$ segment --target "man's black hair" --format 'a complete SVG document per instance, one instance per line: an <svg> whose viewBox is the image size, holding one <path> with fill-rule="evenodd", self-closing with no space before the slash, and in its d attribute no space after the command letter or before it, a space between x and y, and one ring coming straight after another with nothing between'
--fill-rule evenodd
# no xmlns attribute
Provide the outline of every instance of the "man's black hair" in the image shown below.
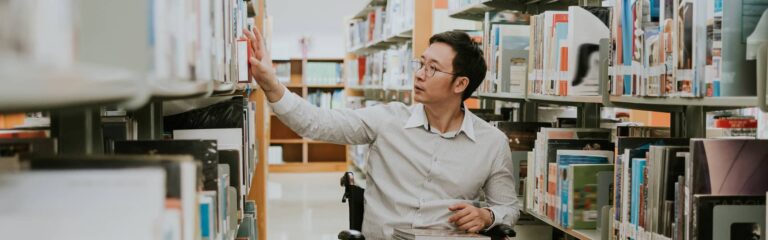
<svg viewBox="0 0 768 240"><path fill-rule="evenodd" d="M484 59L482 50L475 44L467 33L459 31L448 31L433 35L429 40L430 45L438 42L450 45L456 53L452 63L454 76L454 80L461 76L468 77L469 83L462 95L462 101L468 99L479 86L485 78L487 67Z"/></svg>

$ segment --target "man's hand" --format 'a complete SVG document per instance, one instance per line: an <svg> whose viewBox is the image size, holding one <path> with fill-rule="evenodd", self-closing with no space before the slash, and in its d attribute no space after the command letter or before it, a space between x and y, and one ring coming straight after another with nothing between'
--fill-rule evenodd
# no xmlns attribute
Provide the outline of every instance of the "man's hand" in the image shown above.
<svg viewBox="0 0 768 240"><path fill-rule="evenodd" d="M272 60L267 50L262 36L258 29L254 27L253 32L243 28L243 32L249 41L249 51L250 57L249 61L250 65L250 73L254 78L257 83L265 93L270 102L276 102L283 96L285 89L278 81L274 70L272 66Z"/></svg>
<svg viewBox="0 0 768 240"><path fill-rule="evenodd" d="M470 204L460 203L449 207L450 211L454 212L453 216L449 218L449 222L455 225L460 229L465 231L470 232L476 233L486 228L492 224L492 218L490 210L483 208L477 208Z"/></svg>

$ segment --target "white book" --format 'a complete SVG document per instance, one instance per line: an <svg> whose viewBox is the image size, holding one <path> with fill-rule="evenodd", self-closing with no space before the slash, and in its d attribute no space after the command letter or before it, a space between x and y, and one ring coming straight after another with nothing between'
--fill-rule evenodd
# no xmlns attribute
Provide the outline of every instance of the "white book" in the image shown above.
<svg viewBox="0 0 768 240"><path fill-rule="evenodd" d="M437 229L423 229L401 228L396 228L393 237L402 239L411 240L444 240L448 239L453 240L490 240L490 237L478 234L464 232L464 231L449 230Z"/></svg>
<svg viewBox="0 0 768 240"><path fill-rule="evenodd" d="M598 18L595 15L581 7L575 6L569 7L568 43L568 60L567 77L569 90L567 95L586 96L593 96L598 95L599 81L599 43L600 39L609 37L610 32L607 26Z"/></svg>
<svg viewBox="0 0 768 240"><path fill-rule="evenodd" d="M165 171L159 169L147 169L40 171L0 174L0 231L5 239L114 239L161 239L161 228L159 228L164 213L165 195Z"/></svg>

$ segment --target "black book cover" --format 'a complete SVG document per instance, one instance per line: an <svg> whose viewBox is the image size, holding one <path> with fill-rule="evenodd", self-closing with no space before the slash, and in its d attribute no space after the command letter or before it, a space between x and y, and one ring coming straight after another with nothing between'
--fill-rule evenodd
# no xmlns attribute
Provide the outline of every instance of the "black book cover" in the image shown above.
<svg viewBox="0 0 768 240"><path fill-rule="evenodd" d="M166 171L166 198L181 198L181 168L179 163L183 161L193 161L189 156L169 155L156 155L152 156L132 155L99 155L77 156L60 156L32 154L22 156L22 160L29 162L29 166L31 170L65 170L88 169L111 169L155 167L162 168Z"/></svg>
<svg viewBox="0 0 768 240"><path fill-rule="evenodd" d="M496 127L506 134L509 140L509 146L512 151L532 151L537 135L541 128L547 128L552 126L552 123L532 122L496 122Z"/></svg>
<svg viewBox="0 0 768 240"><path fill-rule="evenodd" d="M693 210L692 217L693 221L692 230L693 234L690 239L703 240L712 240L713 238L712 233L714 228L725 227L729 226L713 226L713 219L714 221L713 211L715 206L726 205L766 205L766 197L762 195L750 196L729 196L723 195L719 196L711 195L694 195L693 200Z"/></svg>
<svg viewBox="0 0 768 240"><path fill-rule="evenodd" d="M245 116L244 112L247 100L242 97L234 97L232 99L194 110L164 117L163 126L165 132L171 132L177 129L197 129L220 128L244 128L244 124Z"/></svg>
<svg viewBox="0 0 768 240"><path fill-rule="evenodd" d="M115 141L114 148L116 154L135 154L152 155L156 154L175 155L191 155L197 161L202 162L203 184L205 190L216 190L217 172L217 164L219 164L219 157L217 149L217 142L214 140L138 140L136 141Z"/></svg>

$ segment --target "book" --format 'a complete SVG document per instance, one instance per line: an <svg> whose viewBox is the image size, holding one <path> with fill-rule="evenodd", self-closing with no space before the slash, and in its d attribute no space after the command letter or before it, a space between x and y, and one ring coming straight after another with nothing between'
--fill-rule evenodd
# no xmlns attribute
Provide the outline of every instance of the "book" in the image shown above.
<svg viewBox="0 0 768 240"><path fill-rule="evenodd" d="M596 229L599 216L599 211L602 206L599 206L600 197L599 193L601 190L608 191L608 186L603 186L604 189L600 189L598 182L598 174L605 172L610 174L609 179L613 172L614 164L572 164L568 166L567 176L569 185L567 188L568 192L567 209L564 214L567 218L567 224L563 225L575 229Z"/></svg>
<svg viewBox="0 0 768 240"><path fill-rule="evenodd" d="M631 188L631 199L632 203L630 211L630 224L632 224L632 228L637 229L640 224L641 217L641 213L642 185L645 183L644 172L647 160L639 158L632 158L632 171Z"/></svg>
<svg viewBox="0 0 768 240"><path fill-rule="evenodd" d="M490 240L491 238L480 234L468 233L461 231L450 230L430 229L397 228L395 228L394 233L394 237L406 240L436 240L441 239L464 240Z"/></svg>
<svg viewBox="0 0 768 240"><path fill-rule="evenodd" d="M215 140L137 140L133 141L117 141L114 145L115 154L186 154L191 155L197 161L202 162L203 183L204 190L216 190L216 182L217 176L216 169L219 159L218 160L217 144Z"/></svg>
<svg viewBox="0 0 768 240"><path fill-rule="evenodd" d="M568 172L569 166L573 164L612 164L614 155L613 151L587 150L558 150L556 163L557 167L555 174L556 183L555 210L555 221L565 227L570 227L569 212L568 212L571 201L571 184Z"/></svg>
<svg viewBox="0 0 768 240"><path fill-rule="evenodd" d="M240 128L220 128L216 129L177 129L172 132L175 140L215 140L218 158L219 163L229 164L231 171L230 175L231 179L231 186L235 187L240 192L238 199L243 199L247 193L248 188L251 182L250 173L255 166L250 166L251 163L245 160L247 156L243 153L244 149L244 145L248 144L244 138L244 130ZM239 204L237 209L242 209L242 201L238 200Z"/></svg>
<svg viewBox="0 0 768 240"><path fill-rule="evenodd" d="M556 161L556 151L549 151L549 143L550 139L585 139L605 140L610 139L610 129L567 128L542 128L537 135L534 150L534 161L526 167L533 168L533 186L528 194L532 194L534 198L533 206L537 213L541 215L547 215L547 204L546 198L548 190L547 185L547 181L548 163ZM585 143L573 147L576 149L582 149L590 143ZM602 147L607 145L599 145Z"/></svg>
<svg viewBox="0 0 768 240"><path fill-rule="evenodd" d="M762 173L768 170L765 163L768 156L768 149L764 148L767 140L745 139L696 139L691 141L690 149L691 158L686 164L686 186L691 190L686 196L687 204L692 205L693 197L697 194L724 195L761 195L768 191L768 176ZM693 220L691 215L685 218L687 226L693 226ZM693 227L686 229L689 236L693 234Z"/></svg>
<svg viewBox="0 0 768 240"><path fill-rule="evenodd" d="M715 218L726 217L722 215L714 215L715 209L721 206L739 206L756 205L765 207L765 197L761 195L750 196L742 195L714 195L702 194L702 195L693 195L692 214L693 224L692 226L691 239L708 240L717 239L713 233L720 228L734 228L734 226L718 226L713 224ZM750 227L749 231L750 235L755 234L753 229ZM765 226L763 222L762 226L758 226L758 228L764 228ZM729 235L733 236L733 230ZM748 238L739 238L742 239L750 239Z"/></svg>
<svg viewBox="0 0 768 240"><path fill-rule="evenodd" d="M542 128L551 127L552 123L524 122L508 122L500 121L493 124L500 130L506 134L509 141L509 146L512 151L529 151L533 150L535 143L537 134Z"/></svg>
<svg viewBox="0 0 768 240"><path fill-rule="evenodd" d="M566 71L568 83L565 87L566 89L566 95L583 96L594 96L598 95L599 81L599 43L600 39L609 37L609 30L605 19L599 18L607 14L610 8L594 7L586 7L572 6L568 8L569 21L567 33L568 48L567 51L567 67Z"/></svg>
<svg viewBox="0 0 768 240"><path fill-rule="evenodd" d="M216 216L216 192L212 191L206 191L198 193L199 207L201 238L204 240L212 240L217 239Z"/></svg>
<svg viewBox="0 0 768 240"><path fill-rule="evenodd" d="M144 168L159 168L164 170L164 195L168 202L179 202L182 219L182 236L186 239L190 239L195 233L197 217L196 192L200 185L199 165L190 156L158 155L149 156L145 155L122 155L68 156L25 155L23 160L29 162L30 169L50 171L52 170L61 171L89 170L93 171Z"/></svg>
<svg viewBox="0 0 768 240"><path fill-rule="evenodd" d="M3 185L0 189L0 202L6 209L0 217L0 222L3 222L3 234L5 238L20 239L104 239L104 235L114 239L157 239L161 228L160 224L163 217L165 200L165 175L162 169L145 169L64 170L60 171L33 171L0 174L0 181Z"/></svg>
<svg viewBox="0 0 768 240"><path fill-rule="evenodd" d="M666 127L658 127L636 126L617 126L617 130L616 137L630 137L653 138L671 138L671 132L670 128Z"/></svg>

